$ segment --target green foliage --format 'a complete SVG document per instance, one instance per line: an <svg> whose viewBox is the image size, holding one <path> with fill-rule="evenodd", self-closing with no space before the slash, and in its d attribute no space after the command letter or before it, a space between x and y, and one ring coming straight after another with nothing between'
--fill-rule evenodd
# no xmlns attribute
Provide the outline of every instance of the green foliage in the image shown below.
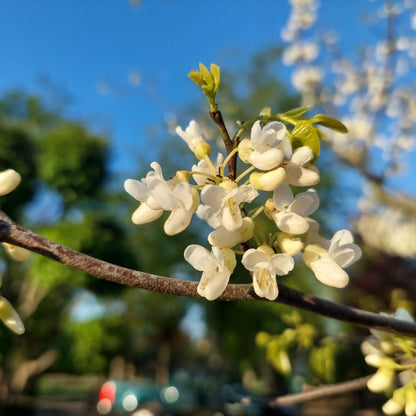
<svg viewBox="0 0 416 416"><path fill-rule="evenodd" d="M120 336L120 317L106 317L103 319L96 319L85 322L78 322L71 320L66 321L64 325L62 338L59 340L62 344L62 355L60 358L60 365L72 372L80 374L91 373L102 373L107 370L109 359L113 357L114 351L122 347L123 340Z"/></svg>
<svg viewBox="0 0 416 416"><path fill-rule="evenodd" d="M40 140L39 165L39 174L41 179L45 181L48 186L60 193L66 206L72 206L76 203L83 200L90 200L99 196L102 191L102 187L106 178L107 148L106 140L90 133L81 124L65 123L58 128L48 134Z"/></svg>
<svg viewBox="0 0 416 416"><path fill-rule="evenodd" d="M20 173L23 179L17 189L5 198L1 198L0 207L11 216L17 219L24 205L28 203L33 198L34 192L33 188L36 175L36 153L34 140L32 136L23 129L19 127L7 126L0 123L0 170L11 168Z"/></svg>
<svg viewBox="0 0 416 416"><path fill-rule="evenodd" d="M290 315L283 316L283 320L287 323L293 326L285 329L277 335L271 335L263 331L259 332L256 337L256 344L260 347L266 349L266 355L268 360L277 371L283 375L289 375L293 372L290 356L294 351L306 351L312 347L313 341L317 335L314 326L307 323L303 323L300 315L295 311Z"/></svg>
<svg viewBox="0 0 416 416"><path fill-rule="evenodd" d="M211 64L210 71L201 63L199 65L200 71L194 70L190 71L189 76L201 89L207 98L210 105L211 111L216 111L217 107L216 102L216 94L220 84L220 69L216 64Z"/></svg>

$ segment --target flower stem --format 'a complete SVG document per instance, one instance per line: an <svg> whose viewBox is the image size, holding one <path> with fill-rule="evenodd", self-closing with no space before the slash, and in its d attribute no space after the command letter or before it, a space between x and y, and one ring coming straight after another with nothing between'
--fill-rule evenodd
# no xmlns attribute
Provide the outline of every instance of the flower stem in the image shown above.
<svg viewBox="0 0 416 416"><path fill-rule="evenodd" d="M227 156L224 161L221 167L221 176L224 177L225 166L226 166L234 155L238 152L238 148L234 148Z"/></svg>
<svg viewBox="0 0 416 416"><path fill-rule="evenodd" d="M237 183L245 176L249 173L253 171L255 168L255 166L251 166L248 168L238 176L235 180L236 184Z"/></svg>
<svg viewBox="0 0 416 416"><path fill-rule="evenodd" d="M231 139L227 129L223 120L221 112L217 110L218 111L210 111L209 114L212 120L215 122L223 140L226 148L227 154L230 154L234 149L234 143ZM235 153L228 163L228 175L230 179L234 180L236 176L236 169L237 159Z"/></svg>

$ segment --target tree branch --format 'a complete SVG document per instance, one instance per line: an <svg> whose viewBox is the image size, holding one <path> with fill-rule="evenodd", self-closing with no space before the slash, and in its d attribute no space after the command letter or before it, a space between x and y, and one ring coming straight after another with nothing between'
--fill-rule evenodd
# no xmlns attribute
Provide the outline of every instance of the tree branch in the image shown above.
<svg viewBox="0 0 416 416"><path fill-rule="evenodd" d="M367 381L370 379L371 375L344 382L335 384L319 386L300 393L287 395L276 398L267 404L271 407L287 406L302 403L313 400L325 398L350 392L366 388Z"/></svg>
<svg viewBox="0 0 416 416"><path fill-rule="evenodd" d="M31 251L52 259L69 267L77 269L96 277L125 285L162 293L200 298L196 289L198 283L165 277L121 267L92 257L68 248L39 235L13 222L7 215L0 211L0 241L26 248ZM279 283L279 295L275 302L305 310L323 316L364 327L376 329L408 336L416 336L416 323L403 321L335 303L288 287ZM256 296L251 284L234 284L228 286L224 292L218 299L225 301L268 301Z"/></svg>

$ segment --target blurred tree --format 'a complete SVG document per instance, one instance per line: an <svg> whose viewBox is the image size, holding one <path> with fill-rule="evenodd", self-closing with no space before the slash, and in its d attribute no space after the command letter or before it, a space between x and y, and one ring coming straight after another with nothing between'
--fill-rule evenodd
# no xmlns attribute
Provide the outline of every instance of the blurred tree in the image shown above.
<svg viewBox="0 0 416 416"><path fill-rule="evenodd" d="M130 267L169 275L182 260L182 254L154 229L161 224L152 224L138 232L131 226L130 233L126 232L125 213L134 211L133 201L108 193L106 186L109 152L108 139L98 134L90 132L84 123L66 120L61 114L49 109L41 99L21 92L12 92L0 100L0 160L2 169L13 168L22 174L22 181L17 190L1 200L2 208L17 221L27 217L38 232L67 246L108 261ZM185 305L181 299L170 298L164 299L164 307L160 307L160 295L149 293L144 294L135 290L92 278L35 254L26 264L15 264L4 255L5 269L2 293L16 303L27 328L25 336L18 338L4 328L0 333L0 350L1 384L18 391L29 389L31 378L50 368L79 374L87 372L107 372L112 357L122 356L138 365L151 356L153 364L152 372L166 378L170 363L168 352L177 339L187 340L179 328L180 322L186 311ZM88 311L89 305L80 305L75 302L79 293L92 290L98 304L102 306L98 315L87 315L87 320L78 321L73 313L75 305ZM129 302L141 305L145 299L146 307L137 310ZM137 339L142 347L135 351L130 345L137 345ZM120 306L115 312L111 306L115 301ZM161 245L165 256L160 256Z"/></svg>

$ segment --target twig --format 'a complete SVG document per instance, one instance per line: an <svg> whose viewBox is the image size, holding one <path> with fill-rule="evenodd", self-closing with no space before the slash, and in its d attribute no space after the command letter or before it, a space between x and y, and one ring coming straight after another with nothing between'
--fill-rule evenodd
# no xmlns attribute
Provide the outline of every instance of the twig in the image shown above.
<svg viewBox="0 0 416 416"><path fill-rule="evenodd" d="M210 116L217 126L222 138L225 145L227 154L230 154L234 149L234 144L230 137L226 127L220 111L210 111ZM228 175L233 181L236 177L236 171L237 157L235 154L230 160L228 164Z"/></svg>
<svg viewBox="0 0 416 416"><path fill-rule="evenodd" d="M133 270L100 260L68 248L39 235L13 222L7 215L0 211L0 241L19 246L52 259L65 265L85 272L93 276L121 284L157 292L196 298L201 298L197 293L197 282L193 282L170 278ZM388 316L384 316L332 302L279 284L279 295L275 302L305 310L323 316L360 326L408 336L416 337L416 323L398 320ZM218 299L225 301L268 301L256 296L251 284L234 284L228 286L224 292Z"/></svg>
<svg viewBox="0 0 416 416"><path fill-rule="evenodd" d="M350 392L363 389L365 388L368 380L370 379L371 375L344 382L335 384L333 384L320 386L300 393L285 395L268 402L269 407L279 407L302 403L313 400L325 398Z"/></svg>

